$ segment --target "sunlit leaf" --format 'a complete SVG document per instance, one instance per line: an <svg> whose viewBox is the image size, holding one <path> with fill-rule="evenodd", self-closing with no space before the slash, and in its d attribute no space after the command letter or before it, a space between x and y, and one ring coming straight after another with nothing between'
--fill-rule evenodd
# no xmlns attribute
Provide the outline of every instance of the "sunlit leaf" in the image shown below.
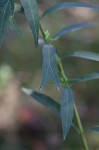
<svg viewBox="0 0 99 150"><path fill-rule="evenodd" d="M73 32L79 30L83 28L92 26L97 25L99 25L98 23L92 22L81 22L83 23L79 23L71 25L62 29L52 37L54 38L52 39L57 40L62 36L71 32Z"/></svg>
<svg viewBox="0 0 99 150"><path fill-rule="evenodd" d="M74 108L74 95L72 89L68 87L63 87L62 92L61 103L61 107L60 109L61 115L62 126L63 136L64 141L68 133L72 123Z"/></svg>
<svg viewBox="0 0 99 150"><path fill-rule="evenodd" d="M11 4L9 0L0 0L0 47L3 42L6 32L9 21L9 20L11 13Z"/></svg>
<svg viewBox="0 0 99 150"><path fill-rule="evenodd" d="M67 56L73 57L77 57L91 60L98 61L99 61L99 53L96 53L88 51L75 51L77 52L72 52L68 54L64 55L66 56L69 57Z"/></svg>
<svg viewBox="0 0 99 150"><path fill-rule="evenodd" d="M39 21L38 6L36 0L21 0L22 5L24 9L24 11L26 16L31 29L34 37L35 44L37 47L38 43L39 29Z"/></svg>
<svg viewBox="0 0 99 150"><path fill-rule="evenodd" d="M56 58L56 50L55 46L54 46L50 44L45 44L43 47L42 54L43 52L43 58L42 73L42 80L40 90L41 91L49 80L52 80L55 84L58 90L59 90L59 81L58 72Z"/></svg>
<svg viewBox="0 0 99 150"><path fill-rule="evenodd" d="M55 6L50 7L43 13L42 17L46 16L47 15L55 12L66 8L71 8L80 7L89 8L97 10L99 10L99 6L89 4L81 2L62 2L64 3L60 3L53 5Z"/></svg>
<svg viewBox="0 0 99 150"><path fill-rule="evenodd" d="M68 83L69 82L71 83L75 83L82 82L92 80L99 79L99 72L96 72L83 76L77 78L69 79Z"/></svg>

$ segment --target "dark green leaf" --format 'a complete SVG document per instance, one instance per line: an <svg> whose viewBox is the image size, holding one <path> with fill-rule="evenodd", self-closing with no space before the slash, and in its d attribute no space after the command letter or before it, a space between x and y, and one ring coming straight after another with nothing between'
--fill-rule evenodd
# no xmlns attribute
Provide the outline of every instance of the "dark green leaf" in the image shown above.
<svg viewBox="0 0 99 150"><path fill-rule="evenodd" d="M30 96L40 103L47 107L49 109L60 117L60 104L54 100L50 97L44 94L34 91L30 89L24 88L22 88L22 91L26 94Z"/></svg>
<svg viewBox="0 0 99 150"><path fill-rule="evenodd" d="M53 6L49 8L43 13L42 17L46 16L47 15L55 12L63 9L68 8L80 7L89 8L97 10L99 10L99 6L97 6L85 3L81 2L62 2L64 3L60 3L56 4Z"/></svg>
<svg viewBox="0 0 99 150"><path fill-rule="evenodd" d="M95 72L90 74L77 78L69 79L69 82L72 83L84 82L85 81L92 80L99 79L99 72Z"/></svg>
<svg viewBox="0 0 99 150"><path fill-rule="evenodd" d="M49 44L45 44L43 47L42 54L43 52L43 58L42 73L42 80L40 90L40 92L49 80L53 80L53 81L55 84L58 90L59 90L59 81L58 72L56 58L56 49L53 45Z"/></svg>
<svg viewBox="0 0 99 150"><path fill-rule="evenodd" d="M52 98L46 95L32 90L27 88L22 88L22 90L25 94L30 96L34 99L40 103L44 106L46 107L54 113L59 117L60 117L60 104L57 102ZM79 133L79 130L73 122L72 124L73 128Z"/></svg>
<svg viewBox="0 0 99 150"><path fill-rule="evenodd" d="M16 23L16 22L13 16L11 16L9 20L10 26L17 34L17 35L22 36L22 32L21 31Z"/></svg>
<svg viewBox="0 0 99 150"><path fill-rule="evenodd" d="M61 107L60 109L61 115L62 126L63 136L64 141L68 133L71 126L73 117L74 109L74 94L71 88L67 87L63 87L62 92L61 103Z"/></svg>
<svg viewBox="0 0 99 150"><path fill-rule="evenodd" d="M88 59L90 60L99 61L99 53L96 53L88 51L78 51L76 52L72 52L68 54L64 55L66 56L69 57L67 56L74 57L78 57Z"/></svg>
<svg viewBox="0 0 99 150"><path fill-rule="evenodd" d="M71 25L62 29L57 33L53 36L54 41L55 40L59 40L58 39L65 34L69 34L68 33L76 31L86 27L97 25L99 25L98 23L92 22L81 22L83 23L79 23Z"/></svg>
<svg viewBox="0 0 99 150"><path fill-rule="evenodd" d="M9 0L0 0L0 47L4 39L7 28L9 21L9 20L11 13L11 4Z"/></svg>
<svg viewBox="0 0 99 150"><path fill-rule="evenodd" d="M11 6L11 14L13 17L14 13L14 0L10 0Z"/></svg>
<svg viewBox="0 0 99 150"><path fill-rule="evenodd" d="M22 5L24 9L26 17L27 17L28 22L30 26L34 37L35 44L37 47L38 43L39 29L39 21L38 6L36 0L21 0Z"/></svg>

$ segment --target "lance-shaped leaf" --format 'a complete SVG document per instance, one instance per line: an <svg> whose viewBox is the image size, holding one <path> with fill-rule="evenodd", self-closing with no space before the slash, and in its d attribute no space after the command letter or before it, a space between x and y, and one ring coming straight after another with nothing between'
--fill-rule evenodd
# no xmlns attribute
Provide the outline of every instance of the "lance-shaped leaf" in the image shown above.
<svg viewBox="0 0 99 150"><path fill-rule="evenodd" d="M37 47L38 43L39 29L39 21L38 6L36 0L21 0L22 5L24 9L24 11L26 16L31 29L34 37L35 44Z"/></svg>
<svg viewBox="0 0 99 150"><path fill-rule="evenodd" d="M78 78L69 79L68 82L71 83L75 83L87 81L92 80L99 79L99 72L95 72L87 75L83 76L82 76Z"/></svg>
<svg viewBox="0 0 99 150"><path fill-rule="evenodd" d="M50 7L43 13L42 17L46 16L47 15L55 12L66 8L71 8L80 7L89 8L97 10L99 10L99 6L89 4L81 2L62 2L64 3L60 3L53 5L55 6Z"/></svg>
<svg viewBox="0 0 99 150"><path fill-rule="evenodd" d="M11 4L9 0L0 0L0 47L4 39L7 28L9 21L9 20L11 13Z"/></svg>
<svg viewBox="0 0 99 150"><path fill-rule="evenodd" d="M73 115L74 111L74 95L72 89L68 87L63 87L62 91L61 104L60 113L61 111L61 119L62 125L63 137L64 141L66 137L72 124Z"/></svg>
<svg viewBox="0 0 99 150"><path fill-rule="evenodd" d="M60 117L60 104L57 102L52 98L46 95L32 90L33 89L25 88L23 86L22 91L22 92L26 93L25 94L30 96L35 100L41 104L46 107L54 113L59 117ZM77 132L78 134L79 132L78 126L77 128L76 125L73 123L72 122L72 126Z"/></svg>
<svg viewBox="0 0 99 150"><path fill-rule="evenodd" d="M91 60L98 61L99 61L99 53L89 52L91 51L79 51L75 52L72 52L65 55L65 56L69 57L67 56L73 57L77 57Z"/></svg>
<svg viewBox="0 0 99 150"><path fill-rule="evenodd" d="M32 90L27 88L22 88L22 91L26 94L30 96L43 105L56 114L60 117L60 104L57 102L52 98L46 95Z"/></svg>
<svg viewBox="0 0 99 150"><path fill-rule="evenodd" d="M52 37L54 38L52 39L57 40L62 36L71 32L73 32L81 29L87 27L97 25L99 25L98 23L92 22L81 22L83 23L79 23L71 25L62 29Z"/></svg>
<svg viewBox="0 0 99 150"><path fill-rule="evenodd" d="M51 80L54 82L58 90L59 90L59 82L58 71L56 59L56 49L53 45L49 44L45 44L43 47L42 54L43 54L43 58L42 73L42 80L40 90L41 91L48 81Z"/></svg>

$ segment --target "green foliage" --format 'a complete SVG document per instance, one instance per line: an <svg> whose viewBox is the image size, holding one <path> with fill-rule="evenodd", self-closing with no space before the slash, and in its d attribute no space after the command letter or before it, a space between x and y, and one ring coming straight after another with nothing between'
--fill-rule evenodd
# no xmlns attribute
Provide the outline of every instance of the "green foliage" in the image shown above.
<svg viewBox="0 0 99 150"><path fill-rule="evenodd" d="M9 0L0 0L0 47L3 42L7 28L9 23L9 19L11 15L11 4Z"/></svg>
<svg viewBox="0 0 99 150"><path fill-rule="evenodd" d="M75 52L72 52L68 54L67 54L63 57L67 56L68 58L68 56L73 57L75 57L87 59L97 61L99 61L99 53L96 53L88 51L79 51Z"/></svg>
<svg viewBox="0 0 99 150"><path fill-rule="evenodd" d="M72 89L67 86L68 87L63 87L62 90L61 105L60 111L61 115L62 126L63 134L63 139L65 140L66 137L71 126L73 117L74 107L74 94L72 90Z"/></svg>
<svg viewBox="0 0 99 150"><path fill-rule="evenodd" d="M79 30L83 28L92 26L97 25L99 25L98 23L92 22L81 22L83 23L78 23L64 28L62 29L57 33L53 36L53 40L57 40L62 36L65 34L66 34Z"/></svg>
<svg viewBox="0 0 99 150"><path fill-rule="evenodd" d="M42 79L40 89L39 91L43 91L42 90L45 86L49 80L52 80L56 86L59 91L59 89L60 83L63 88L62 89L62 94L61 99L59 104L51 98L48 96L39 92L34 91L23 88L22 90L27 94L31 96L39 102L57 114L61 118L63 134L63 138L65 139L68 133L70 128L73 123L72 124L73 115L75 112L76 121L78 125L81 136L85 150L89 149L87 144L86 139L83 133L83 129L76 106L74 103L74 95L73 91L70 87L72 82L72 85L76 83L90 80L99 79L99 72L95 72L76 78L71 79L65 75L64 69L61 60L56 51L56 49L54 45L54 41L59 39L63 35L83 28L88 27L95 25L99 25L98 23L94 22L83 22L71 25L62 29L58 32L51 38L48 29L45 33L42 28L38 11L38 5L36 0L21 0L21 2L22 6L18 5L17 10L16 7L14 9L14 0L0 0L0 45L1 45L4 39L6 31L8 26L11 26L13 30L19 34L20 35L21 33L18 27L14 17L14 12L17 11L25 15L32 31L34 39L35 46L38 46L39 32L40 29L44 42L42 48L43 61L42 68ZM41 19L49 14L53 13L66 8L71 8L80 7L89 8L97 10L99 10L99 6L97 6L80 2L63 2L65 3L60 3L53 6L49 8L45 11L41 17ZM90 60L99 61L99 53L95 53L88 51L77 51L67 54L69 53L65 54L64 53L65 57L77 57L86 59ZM99 127L94 129L99 130Z"/></svg>
<svg viewBox="0 0 99 150"><path fill-rule="evenodd" d="M50 7L43 13L42 18L48 15L49 14L50 14L63 9L68 8L80 7L89 8L97 10L99 10L99 6L97 6L85 3L81 2L62 2L64 3L59 3L51 7Z"/></svg>
<svg viewBox="0 0 99 150"><path fill-rule="evenodd" d="M27 17L28 22L30 26L34 37L35 44L37 47L38 43L39 29L39 21L38 6L36 0L21 0L22 5L24 9L26 17Z"/></svg>
<svg viewBox="0 0 99 150"><path fill-rule="evenodd" d="M59 90L59 82L58 71L56 59L56 49L53 45L49 44L45 44L47 45L43 45L43 49L42 51L43 55L43 59L42 74L42 80L40 90L41 91L45 85L49 80L53 80L53 81L55 84L58 90Z"/></svg>

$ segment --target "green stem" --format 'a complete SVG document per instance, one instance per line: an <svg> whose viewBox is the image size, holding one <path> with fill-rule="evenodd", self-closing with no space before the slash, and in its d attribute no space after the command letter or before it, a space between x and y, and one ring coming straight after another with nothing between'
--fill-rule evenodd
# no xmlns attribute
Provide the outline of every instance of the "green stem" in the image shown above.
<svg viewBox="0 0 99 150"><path fill-rule="evenodd" d="M75 103L74 106L74 111L76 119L79 129L82 140L83 146L84 144L84 149L87 150L89 150L86 138L84 134L83 126L82 125L79 115L76 105Z"/></svg>
<svg viewBox="0 0 99 150"><path fill-rule="evenodd" d="M42 27L40 23L40 30L44 40L46 43L46 38L44 37L46 37Z"/></svg>
<svg viewBox="0 0 99 150"><path fill-rule="evenodd" d="M74 111L77 123L77 124L79 128L80 133L83 145L85 150L89 150L86 138L84 134L83 126L82 125L79 115L78 111L76 107L76 104L74 104ZM68 79L65 74L61 60L57 55L56 57L57 63L59 67L61 74L62 77L65 84L68 82ZM40 26L40 30L45 41L46 43L46 37L41 25Z"/></svg>
<svg viewBox="0 0 99 150"><path fill-rule="evenodd" d="M61 75L65 83L67 83L68 79L65 74L62 64L61 59L57 56L56 55L57 63L58 64L61 74Z"/></svg>

